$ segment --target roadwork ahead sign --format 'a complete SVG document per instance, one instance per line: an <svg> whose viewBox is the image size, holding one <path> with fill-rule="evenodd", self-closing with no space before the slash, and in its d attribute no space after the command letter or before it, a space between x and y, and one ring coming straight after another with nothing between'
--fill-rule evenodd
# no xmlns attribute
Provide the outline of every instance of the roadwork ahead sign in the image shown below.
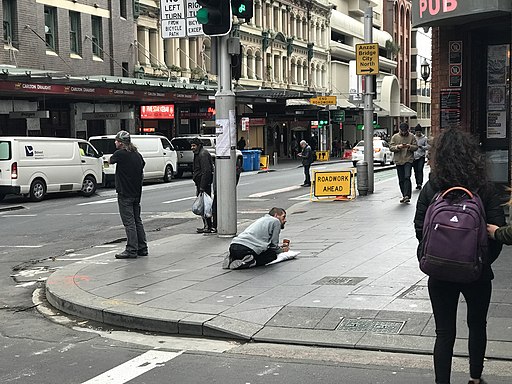
<svg viewBox="0 0 512 384"><path fill-rule="evenodd" d="M356 44L356 75L375 75L379 73L379 47L377 43L366 43L362 44Z"/></svg>
<svg viewBox="0 0 512 384"><path fill-rule="evenodd" d="M314 196L318 197L327 196L346 196L351 195L351 181L352 173L349 171L338 171L332 172L316 171L314 174Z"/></svg>

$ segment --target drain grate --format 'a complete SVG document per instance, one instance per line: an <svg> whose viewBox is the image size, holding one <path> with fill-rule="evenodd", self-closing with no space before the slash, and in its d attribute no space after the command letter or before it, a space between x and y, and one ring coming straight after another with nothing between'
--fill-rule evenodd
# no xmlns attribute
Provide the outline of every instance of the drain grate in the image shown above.
<svg viewBox="0 0 512 384"><path fill-rule="evenodd" d="M399 334L406 322L404 321L388 321L384 320L364 319L343 319L338 326L337 330L345 331L362 332L368 332L388 334Z"/></svg>
<svg viewBox="0 0 512 384"><path fill-rule="evenodd" d="M337 276L327 276L323 278L312 284L315 285L356 285L366 279L366 277L357 277Z"/></svg>

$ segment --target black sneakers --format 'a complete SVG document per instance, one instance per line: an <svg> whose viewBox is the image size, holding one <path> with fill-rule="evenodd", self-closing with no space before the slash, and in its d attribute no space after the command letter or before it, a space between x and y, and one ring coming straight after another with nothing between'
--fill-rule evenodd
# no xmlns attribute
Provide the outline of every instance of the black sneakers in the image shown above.
<svg viewBox="0 0 512 384"><path fill-rule="evenodd" d="M146 249L142 250L138 250L137 252L137 256L143 257L144 256L148 256L148 250Z"/></svg>
<svg viewBox="0 0 512 384"><path fill-rule="evenodd" d="M133 254L126 251L124 251L120 253L115 255L115 258L118 259L122 259L137 258L137 254Z"/></svg>

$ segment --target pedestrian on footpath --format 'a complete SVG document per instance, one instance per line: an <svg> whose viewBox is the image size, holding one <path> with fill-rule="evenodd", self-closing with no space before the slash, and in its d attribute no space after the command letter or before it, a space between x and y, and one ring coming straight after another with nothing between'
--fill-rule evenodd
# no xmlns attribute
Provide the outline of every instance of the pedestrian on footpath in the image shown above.
<svg viewBox="0 0 512 384"><path fill-rule="evenodd" d="M314 154L312 149L304 139L299 143L302 150L298 155L301 158L303 167L304 167L304 172L305 178L304 183L300 186L307 187L311 186L310 171L311 164L313 163L313 158Z"/></svg>
<svg viewBox="0 0 512 384"><path fill-rule="evenodd" d="M400 189L402 196L399 203L409 203L412 195L411 175L412 169L412 164L414 160L414 153L418 148L414 135L409 132L409 125L406 123L401 123L399 127L399 132L392 136L390 144L390 149L394 154L394 162L396 166Z"/></svg>
<svg viewBox="0 0 512 384"><path fill-rule="evenodd" d="M419 190L422 188L424 176L424 166L426 158L426 154L428 147L427 137L423 134L423 130L420 124L417 124L415 128L415 137L417 142L418 148L414 153L414 157L413 166L416 184L416 189Z"/></svg>
<svg viewBox="0 0 512 384"><path fill-rule="evenodd" d="M211 198L212 194L212 188L214 168L213 161L211 155L204 147L200 139L196 137L191 140L191 148L194 154L193 163L193 180L196 187L196 196L203 192L208 194ZM214 233L215 231L213 227L212 218L203 217L203 228L197 228L197 233Z"/></svg>
<svg viewBox="0 0 512 384"><path fill-rule="evenodd" d="M498 241L488 240L488 263L484 264L482 273L479 279L470 283L457 283L428 277L428 290L434 316L436 331L434 350L434 360L435 380L436 384L450 384L453 351L456 335L457 311L460 293L464 296L467 306L467 322L469 330L469 361L470 379L468 384L486 384L481 377L487 342L487 316L492 290L491 280L494 276L490 265L496 260L503 247ZM486 222L499 226L505 225L504 211L492 184L487 181L485 163L476 140L468 134L452 128L444 130L435 140L431 151L431 170L430 179L424 186L419 195L414 222L416 236L420 243L418 250L422 249L423 228L427 209L437 193L455 186L461 186L479 195L485 208ZM457 239L453 239L454 248L458 246Z"/></svg>
<svg viewBox="0 0 512 384"><path fill-rule="evenodd" d="M141 218L141 208L140 204L142 192L143 174L145 162L142 156L131 142L130 134L126 131L121 130L115 135L115 145L117 149L110 158L109 163L116 164L115 183L120 216L125 229L127 240L126 246L124 251L114 256L118 259L135 258L148 255L148 250L146 236Z"/></svg>
<svg viewBox="0 0 512 384"><path fill-rule="evenodd" d="M286 211L282 208L273 207L267 214L254 222L241 233L232 240L229 248L229 252L223 263L223 269L244 269L252 267L265 265L274 261L279 253L289 251L289 242L285 243L280 247L279 242L280 231L284 228L286 221Z"/></svg>

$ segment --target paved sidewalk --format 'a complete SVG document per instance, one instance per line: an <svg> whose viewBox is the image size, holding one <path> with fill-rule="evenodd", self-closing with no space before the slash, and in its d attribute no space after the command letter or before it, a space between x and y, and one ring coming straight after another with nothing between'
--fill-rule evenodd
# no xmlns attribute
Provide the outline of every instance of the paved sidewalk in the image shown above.
<svg viewBox="0 0 512 384"><path fill-rule="evenodd" d="M417 193L410 204L399 204L398 182L394 178L375 184L375 193L352 201L320 202L299 202L288 210L288 222L281 236L291 239L291 248L301 252L297 259L270 266L238 271L222 270L221 265L231 239L193 234L179 234L150 243L150 256L131 260L116 260L113 255L122 248L119 244L90 249L80 261L65 267L51 275L46 284L46 295L51 304L62 311L108 324L141 330L282 343L343 347L421 353L431 353L434 340L434 326L426 286L426 278L419 269L415 254L417 242L414 236L412 221ZM488 358L512 359L512 247L506 247L494 267L496 276L488 323ZM467 355L467 328L465 322L465 304L460 302L457 337L456 355ZM250 222L239 223L239 231L243 230Z"/></svg>

